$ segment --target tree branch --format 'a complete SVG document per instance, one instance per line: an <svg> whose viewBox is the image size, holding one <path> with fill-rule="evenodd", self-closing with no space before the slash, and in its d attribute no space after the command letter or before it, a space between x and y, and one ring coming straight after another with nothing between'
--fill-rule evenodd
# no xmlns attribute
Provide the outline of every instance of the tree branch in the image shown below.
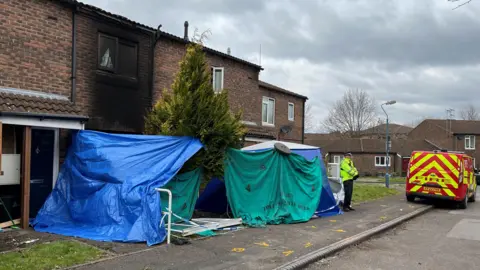
<svg viewBox="0 0 480 270"><path fill-rule="evenodd" d="M456 7L451 10L455 10L465 5L469 4L472 0L469 0L465 1L466 2L460 4ZM447 0L450 2L458 2L461 0Z"/></svg>

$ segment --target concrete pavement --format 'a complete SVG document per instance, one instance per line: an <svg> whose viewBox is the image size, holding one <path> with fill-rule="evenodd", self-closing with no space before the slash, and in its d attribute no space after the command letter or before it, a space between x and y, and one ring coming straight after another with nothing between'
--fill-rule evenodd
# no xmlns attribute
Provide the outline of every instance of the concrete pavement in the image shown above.
<svg viewBox="0 0 480 270"><path fill-rule="evenodd" d="M382 235L354 247L349 248L331 257L311 265L306 269L333 269L337 270L346 269L352 270L385 269L478 269L480 265L480 202L470 204L466 210L455 210L451 208L437 208Z"/></svg>
<svg viewBox="0 0 480 270"><path fill-rule="evenodd" d="M356 206L357 211L330 218L314 219L307 223L271 226L265 228L247 229L220 236L192 242L190 245L176 246L160 246L144 252L125 256L82 267L80 269L216 269L271 269L290 261L315 250L364 231L416 210L425 205L417 204L409 204L405 202L404 195L390 197Z"/></svg>

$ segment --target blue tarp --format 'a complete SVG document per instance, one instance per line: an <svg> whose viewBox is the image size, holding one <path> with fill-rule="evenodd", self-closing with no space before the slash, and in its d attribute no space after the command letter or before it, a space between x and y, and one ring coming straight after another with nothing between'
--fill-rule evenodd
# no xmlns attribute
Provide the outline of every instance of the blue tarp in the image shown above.
<svg viewBox="0 0 480 270"><path fill-rule="evenodd" d="M89 131L80 131L74 136L72 144L58 177L55 187L32 224L36 231L79 237L101 241L145 242L149 245L161 243L166 237L165 229L161 224L160 195L153 189L165 186L177 173L186 161L202 148L200 141L196 139L185 137L151 136L143 135L118 135Z"/></svg>
<svg viewBox="0 0 480 270"><path fill-rule="evenodd" d="M308 160L312 160L318 156L323 175L323 184L322 193L320 197L321 199L316 212L316 215L320 217L325 217L337 215L342 213L341 208L337 205L328 181L326 170L321 153L321 149L294 149L291 151L304 157ZM228 207L228 201L226 195L226 188L224 182L217 178L213 178L209 183L197 201L196 205L196 209L202 211L214 213L225 213ZM261 150L255 150L258 151L264 151L265 149Z"/></svg>

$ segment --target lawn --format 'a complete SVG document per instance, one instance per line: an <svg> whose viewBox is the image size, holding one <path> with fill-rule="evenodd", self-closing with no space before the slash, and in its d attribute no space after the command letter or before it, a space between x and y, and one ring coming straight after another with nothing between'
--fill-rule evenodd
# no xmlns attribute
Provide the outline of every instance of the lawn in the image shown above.
<svg viewBox="0 0 480 270"><path fill-rule="evenodd" d="M406 178L404 177L391 177L389 181L393 184L402 184L406 183ZM379 177L381 178L375 178L375 181L380 183L384 183L385 182L385 178L383 177Z"/></svg>
<svg viewBox="0 0 480 270"><path fill-rule="evenodd" d="M74 241L55 241L57 242L39 244L27 249L16 252L11 252L0 254L0 270L33 269L51 269L62 268L83 263L97 259L105 255L103 251L85 244Z"/></svg>
<svg viewBox="0 0 480 270"><path fill-rule="evenodd" d="M359 183L354 185L354 189L352 199L353 203L358 203L366 201L374 200L382 198L388 196L396 195L400 193L399 189L392 188L388 188L375 184L361 184Z"/></svg>

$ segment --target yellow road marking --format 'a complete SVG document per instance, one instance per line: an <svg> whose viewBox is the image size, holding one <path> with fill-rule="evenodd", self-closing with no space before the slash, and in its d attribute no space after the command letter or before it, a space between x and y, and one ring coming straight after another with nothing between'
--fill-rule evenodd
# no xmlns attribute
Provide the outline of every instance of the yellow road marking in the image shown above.
<svg viewBox="0 0 480 270"><path fill-rule="evenodd" d="M261 242L259 243L255 243L255 245L257 245L265 247L270 247L268 246L270 245L265 242Z"/></svg>
<svg viewBox="0 0 480 270"><path fill-rule="evenodd" d="M245 251L245 248L234 248L233 247L232 252L239 252L240 253Z"/></svg>
<svg viewBox="0 0 480 270"><path fill-rule="evenodd" d="M289 251L285 251L282 253L286 256L288 256L294 253L294 251L292 250L287 250Z"/></svg>

